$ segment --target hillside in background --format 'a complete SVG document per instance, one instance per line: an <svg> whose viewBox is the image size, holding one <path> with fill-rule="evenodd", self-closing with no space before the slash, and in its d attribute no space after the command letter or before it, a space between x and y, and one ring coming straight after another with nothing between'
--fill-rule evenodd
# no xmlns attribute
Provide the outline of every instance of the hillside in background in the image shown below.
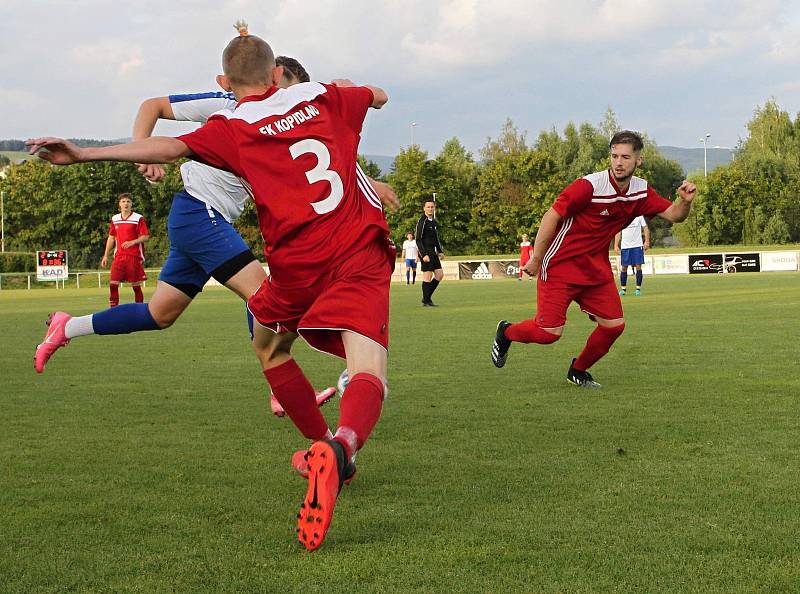
<svg viewBox="0 0 800 594"><path fill-rule="evenodd" d="M391 173L395 158L391 156L377 155L366 155L366 154L362 156L368 161L372 161L380 168L382 175L386 176Z"/></svg>
<svg viewBox="0 0 800 594"><path fill-rule="evenodd" d="M703 171L704 167L704 150L702 147L698 148L688 148L668 146L659 146L658 149L665 158L677 161L687 175ZM707 156L709 172L720 166L729 164L733 159L733 153L730 149L722 148L709 148Z"/></svg>
<svg viewBox="0 0 800 594"><path fill-rule="evenodd" d="M665 158L675 160L681 167L686 175L703 171L704 165L703 148L689 148L669 146L659 146L658 149ZM733 158L733 153L730 149L718 148L708 148L708 172L720 166L729 164ZM382 155L363 155L368 161L372 161L380 168L383 175L390 173L394 162L394 157Z"/></svg>

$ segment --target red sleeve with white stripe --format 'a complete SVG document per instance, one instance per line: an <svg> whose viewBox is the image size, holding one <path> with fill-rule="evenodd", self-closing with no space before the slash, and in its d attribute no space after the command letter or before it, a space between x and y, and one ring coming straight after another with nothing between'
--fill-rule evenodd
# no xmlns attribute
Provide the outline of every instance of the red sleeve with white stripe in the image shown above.
<svg viewBox="0 0 800 594"><path fill-rule="evenodd" d="M592 185L588 180L581 178L572 183L562 192L554 203L552 207L561 217L566 218L574 216L582 211L590 205L593 195L594 189Z"/></svg>
<svg viewBox="0 0 800 594"><path fill-rule="evenodd" d="M113 222L113 220L110 224L109 231L109 236L116 236L116 228Z"/></svg>
<svg viewBox="0 0 800 594"><path fill-rule="evenodd" d="M217 168L232 172L240 177L244 177L240 164L238 145L235 131L230 121L226 118L219 116L212 116L205 125L195 131L178 137L178 139L185 143L193 153L197 160Z"/></svg>
<svg viewBox="0 0 800 594"><path fill-rule="evenodd" d="M658 194L653 188L648 185L646 199L639 202L637 215L652 216L660 213L664 211L672 205L672 202Z"/></svg>

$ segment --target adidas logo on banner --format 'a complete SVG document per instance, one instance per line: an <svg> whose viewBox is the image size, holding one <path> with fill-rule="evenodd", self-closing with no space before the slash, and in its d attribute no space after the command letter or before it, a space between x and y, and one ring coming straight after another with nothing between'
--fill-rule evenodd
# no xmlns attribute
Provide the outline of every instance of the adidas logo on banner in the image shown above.
<svg viewBox="0 0 800 594"><path fill-rule="evenodd" d="M483 261L475 270L472 275L472 279L477 280L488 280L493 278L489 272L487 264Z"/></svg>

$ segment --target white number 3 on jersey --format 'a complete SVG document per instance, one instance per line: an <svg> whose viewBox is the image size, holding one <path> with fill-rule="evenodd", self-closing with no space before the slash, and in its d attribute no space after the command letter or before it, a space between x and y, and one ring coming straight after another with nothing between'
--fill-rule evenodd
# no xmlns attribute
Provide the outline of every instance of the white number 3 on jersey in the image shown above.
<svg viewBox="0 0 800 594"><path fill-rule="evenodd" d="M325 199L310 203L317 214L325 214L335 209L343 198L344 190L342 181L337 172L327 169L330 165L330 154L328 148L321 142L315 139L305 139L290 146L289 150L293 160L306 153L313 153L318 159L317 165L305 174L310 185L319 181L327 181L331 188L330 194Z"/></svg>

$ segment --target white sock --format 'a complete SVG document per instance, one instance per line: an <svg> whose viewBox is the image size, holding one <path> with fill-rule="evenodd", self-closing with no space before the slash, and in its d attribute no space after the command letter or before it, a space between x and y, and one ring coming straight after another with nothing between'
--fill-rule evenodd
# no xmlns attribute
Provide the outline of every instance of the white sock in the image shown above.
<svg viewBox="0 0 800 594"><path fill-rule="evenodd" d="M95 334L92 321L92 315L85 315L87 316L74 317L67 321L65 325L65 336L69 339L80 336Z"/></svg>

